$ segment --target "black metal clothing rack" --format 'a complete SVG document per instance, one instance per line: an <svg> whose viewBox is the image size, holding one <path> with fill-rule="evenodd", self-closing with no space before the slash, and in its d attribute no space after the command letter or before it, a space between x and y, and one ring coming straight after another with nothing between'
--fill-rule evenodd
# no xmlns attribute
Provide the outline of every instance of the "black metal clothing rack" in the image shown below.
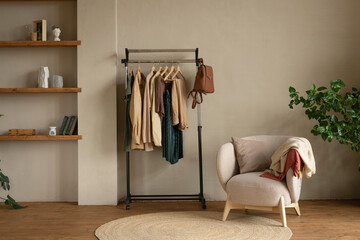
<svg viewBox="0 0 360 240"><path fill-rule="evenodd" d="M127 58L121 60L121 63L125 65L125 88L127 88L128 66L129 63L195 63L198 69L200 62L198 56L199 50L198 48L194 49L131 49L125 48L125 57ZM203 210L206 208L206 204L205 199L203 193L203 179L202 156L202 137L201 133L202 129L201 120L201 110L200 105L197 105L198 123L198 148L199 170L199 178L200 192L197 194L188 194L154 195L132 195L130 191L130 152L126 152L126 181L127 185L126 206L126 210L130 210L130 203L137 201L148 201L155 200L159 201L166 200L171 200L184 201L193 200L201 202ZM183 53L186 52L195 52L195 59L163 59L155 60L157 59L147 60L129 60L129 53Z"/></svg>

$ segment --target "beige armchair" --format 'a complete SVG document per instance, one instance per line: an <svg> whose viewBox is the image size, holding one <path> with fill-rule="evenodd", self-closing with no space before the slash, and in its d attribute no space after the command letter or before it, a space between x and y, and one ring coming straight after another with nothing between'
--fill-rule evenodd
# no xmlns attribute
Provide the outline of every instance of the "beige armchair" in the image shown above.
<svg viewBox="0 0 360 240"><path fill-rule="evenodd" d="M223 188L227 194L227 199L223 215L223 221L225 221L231 209L251 209L280 212L282 223L285 228L287 225L285 208L294 208L297 214L300 215L300 211L298 203L301 190L301 179L294 177L291 168L287 174L285 180L281 181L277 181L259 176L264 172L252 172L240 174L235 152L234 147L232 143L223 144L217 154L217 171L219 180ZM270 159L272 155L280 145L286 141L290 137L284 136L252 136L243 138L245 140L255 140L264 142L263 154Z"/></svg>

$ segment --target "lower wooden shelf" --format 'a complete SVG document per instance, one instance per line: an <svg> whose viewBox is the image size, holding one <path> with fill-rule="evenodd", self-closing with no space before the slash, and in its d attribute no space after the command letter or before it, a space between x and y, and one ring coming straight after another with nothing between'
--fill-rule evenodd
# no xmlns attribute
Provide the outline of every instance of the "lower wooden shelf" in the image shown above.
<svg viewBox="0 0 360 240"><path fill-rule="evenodd" d="M81 92L81 88L0 88L0 93L74 93Z"/></svg>
<svg viewBox="0 0 360 240"><path fill-rule="evenodd" d="M41 135L23 136L16 136L0 135L0 141L39 141L58 140L81 140L83 136L79 135L58 135L54 136L46 135Z"/></svg>

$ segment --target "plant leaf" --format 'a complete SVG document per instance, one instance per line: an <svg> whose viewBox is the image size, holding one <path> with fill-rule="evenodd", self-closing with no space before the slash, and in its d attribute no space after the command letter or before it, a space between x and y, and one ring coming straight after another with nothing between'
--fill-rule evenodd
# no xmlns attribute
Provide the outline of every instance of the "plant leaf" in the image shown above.
<svg viewBox="0 0 360 240"><path fill-rule="evenodd" d="M12 208L17 209L27 208L27 206L23 206L16 202L11 196L7 195L7 200L5 200L5 204L12 207Z"/></svg>

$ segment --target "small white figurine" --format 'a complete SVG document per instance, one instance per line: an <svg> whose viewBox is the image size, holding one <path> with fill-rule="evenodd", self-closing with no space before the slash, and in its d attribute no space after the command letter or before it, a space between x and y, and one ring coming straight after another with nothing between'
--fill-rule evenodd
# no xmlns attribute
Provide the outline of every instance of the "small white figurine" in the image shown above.
<svg viewBox="0 0 360 240"><path fill-rule="evenodd" d="M51 136L55 136L56 134L56 126L50 126L49 129L50 127L49 135Z"/></svg>
<svg viewBox="0 0 360 240"><path fill-rule="evenodd" d="M54 41L60 41L60 38L59 38L61 31L59 27L55 26L52 27L53 30L52 30L54 37Z"/></svg>
<svg viewBox="0 0 360 240"><path fill-rule="evenodd" d="M49 71L48 67L46 66L42 66L41 68L40 66L38 77L38 87L41 88L48 88Z"/></svg>

